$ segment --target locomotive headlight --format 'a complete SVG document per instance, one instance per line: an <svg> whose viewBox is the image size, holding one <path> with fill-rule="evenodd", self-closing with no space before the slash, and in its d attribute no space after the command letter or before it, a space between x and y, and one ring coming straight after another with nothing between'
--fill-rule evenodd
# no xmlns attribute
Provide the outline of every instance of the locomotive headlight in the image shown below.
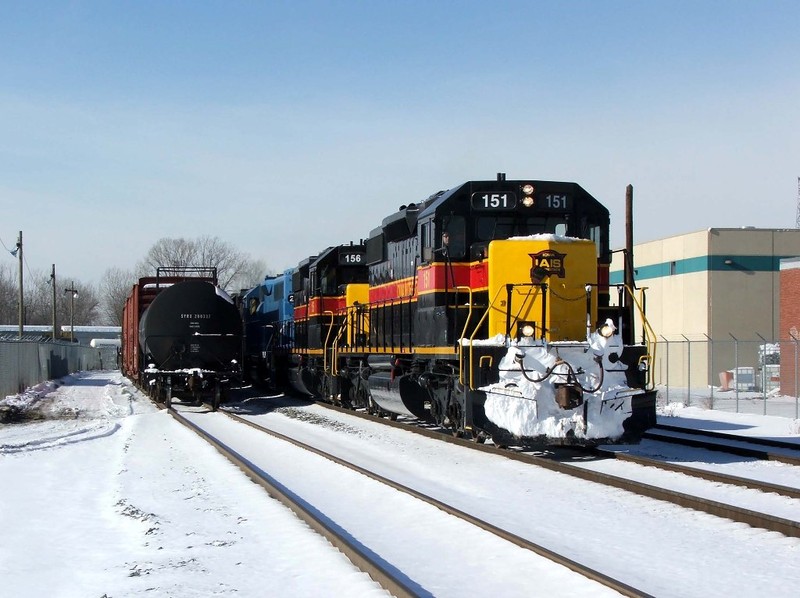
<svg viewBox="0 0 800 598"><path fill-rule="evenodd" d="M535 327L529 324L527 324L522 327L521 332L522 335L529 338L533 336L535 332Z"/></svg>
<svg viewBox="0 0 800 598"><path fill-rule="evenodd" d="M616 331L616 327L610 318L605 321L598 331L600 335L606 338L611 338Z"/></svg>
<svg viewBox="0 0 800 598"><path fill-rule="evenodd" d="M525 184L522 188L523 195L530 196L534 193L534 189L533 185L529 184Z"/></svg>
<svg viewBox="0 0 800 598"><path fill-rule="evenodd" d="M531 195L527 195L523 198L522 203L523 205L528 208L534 205L534 199Z"/></svg>

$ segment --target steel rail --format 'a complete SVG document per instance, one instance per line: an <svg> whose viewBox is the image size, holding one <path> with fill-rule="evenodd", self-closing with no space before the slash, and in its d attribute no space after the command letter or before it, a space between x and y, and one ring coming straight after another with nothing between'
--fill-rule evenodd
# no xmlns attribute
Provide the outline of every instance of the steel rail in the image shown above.
<svg viewBox="0 0 800 598"><path fill-rule="evenodd" d="M793 465L800 466L800 451L796 456L762 449L744 446L748 444L764 444L769 441L762 439L762 443L755 443L748 439L734 438L725 440L740 443L736 445L697 438L689 438L673 435L677 433L684 433L688 435L699 436L703 435L704 431L695 431L689 432L681 428L680 432L664 430L663 433L656 431L648 431L643 434L643 438L698 448L703 448L708 450L717 451L764 460L776 461ZM712 435L704 434L710 437ZM790 449L796 451L799 449Z"/></svg>
<svg viewBox="0 0 800 598"><path fill-rule="evenodd" d="M393 572L391 568L384 565L359 543L344 536L331 524L327 523L304 505L302 501L287 488L276 481L270 479L268 475L245 457L223 443L181 415L179 411L170 408L170 413L174 419L196 433L213 446L254 482L263 487L271 497L276 499L293 511L295 515L339 550L360 570L367 574L383 588L398 598L411 598L419 595L419 588L406 582L406 576Z"/></svg>
<svg viewBox="0 0 800 598"><path fill-rule="evenodd" d="M800 488L795 488L774 484L767 482L720 473L690 466L667 462L652 458L604 449L598 449L597 452L603 455L607 455L621 461L630 462L647 467L653 467L664 470L679 473L709 481L753 489L769 493L773 493L792 498L800 499Z"/></svg>
<svg viewBox="0 0 800 598"><path fill-rule="evenodd" d="M784 441L754 437L747 437L715 431L692 428L687 428L665 424L656 424L653 429L696 435L706 436L723 440L730 441L744 442L776 448L781 448L786 449L800 453L800 443L795 443Z"/></svg>
<svg viewBox="0 0 800 598"><path fill-rule="evenodd" d="M519 547L532 552L614 590L626 596L635 597L646 597L651 595L646 593L540 545L476 517L439 500L332 454L270 429L230 411L222 410L220 412L237 421L283 441L320 456L433 506L448 514L459 518L483 530L491 533Z"/></svg>
<svg viewBox="0 0 800 598"><path fill-rule="evenodd" d="M638 495L668 502L677 505L746 524L754 527L777 532L790 537L800 537L800 522L794 521L683 493L600 472L594 471L542 457L481 444L453 436L446 433L413 426L400 422L388 420L321 402L315 402L319 406L415 433L475 450L538 466L552 471L565 474L588 481L628 491Z"/></svg>

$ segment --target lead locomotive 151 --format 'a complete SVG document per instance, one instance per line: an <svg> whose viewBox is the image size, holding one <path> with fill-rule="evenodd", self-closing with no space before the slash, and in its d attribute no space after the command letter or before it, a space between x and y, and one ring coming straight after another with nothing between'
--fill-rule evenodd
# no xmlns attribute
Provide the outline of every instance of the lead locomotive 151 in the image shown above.
<svg viewBox="0 0 800 598"><path fill-rule="evenodd" d="M258 378L288 384L301 393L382 415L410 415L450 429L456 435L508 445L577 444L638 441L643 431L655 424L655 395L650 378L652 333L631 287L615 284L618 305L611 305L609 229L609 211L576 183L507 179L501 172L496 180L468 182L402 207L372 231L366 241L328 248L278 277L270 277L243 297L242 309L246 336L245 367ZM634 321L643 327L642 342L634 340Z"/></svg>

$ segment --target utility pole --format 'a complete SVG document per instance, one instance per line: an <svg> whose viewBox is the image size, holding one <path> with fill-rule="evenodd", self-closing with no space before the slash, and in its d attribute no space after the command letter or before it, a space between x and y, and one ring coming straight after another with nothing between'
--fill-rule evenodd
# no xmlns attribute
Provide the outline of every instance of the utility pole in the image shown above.
<svg viewBox="0 0 800 598"><path fill-rule="evenodd" d="M19 231L19 237L16 246L16 253L19 260L19 290L18 303L19 307L18 318L18 324L19 328L18 333L19 339L22 339L24 330L24 306L23 283L23 254L22 231Z"/></svg>
<svg viewBox="0 0 800 598"><path fill-rule="evenodd" d="M73 281L70 288L63 289L65 293L71 293L70 325L70 342L73 343L74 341L74 299L78 296L78 292L75 286Z"/></svg>
<svg viewBox="0 0 800 598"><path fill-rule="evenodd" d="M629 325L629 329L625 337L622 330L619 331L626 342L633 344L635 336L634 319L635 310L634 303L634 292L635 286L633 244L633 187L630 183L626 188L625 200L626 212L626 220L625 224L626 232L626 249L624 253L625 258L624 273L624 282L626 289L624 296L624 307L628 317Z"/></svg>
<svg viewBox="0 0 800 598"><path fill-rule="evenodd" d="M800 229L800 177L798 177L798 190L797 207L796 224L796 228Z"/></svg>
<svg viewBox="0 0 800 598"><path fill-rule="evenodd" d="M56 275L55 264L52 264L51 278L52 292L52 339L54 343L57 339L57 321L56 316L57 312L56 305Z"/></svg>

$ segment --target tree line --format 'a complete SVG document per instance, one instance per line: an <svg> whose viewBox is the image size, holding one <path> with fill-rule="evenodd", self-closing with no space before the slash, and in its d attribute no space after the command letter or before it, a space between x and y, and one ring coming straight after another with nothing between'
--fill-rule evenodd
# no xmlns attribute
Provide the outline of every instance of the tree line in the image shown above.
<svg viewBox="0 0 800 598"><path fill-rule="evenodd" d="M267 267L263 260L256 260L217 237L204 236L195 239L175 238L161 238L149 249L143 259L131 270L114 267L107 268L97 285L56 272L56 315L58 326L69 325L72 307L75 326L94 325L121 325L123 304L140 277L154 276L158 267L216 267L219 287L230 290L251 288L260 282L267 273ZM52 325L53 290L51 272L29 271L24 274L23 284L24 325ZM7 262L0 265L0 324L16 324L19 320L19 295L18 266ZM68 288L76 288L78 296L73 303L71 294L64 291Z"/></svg>

